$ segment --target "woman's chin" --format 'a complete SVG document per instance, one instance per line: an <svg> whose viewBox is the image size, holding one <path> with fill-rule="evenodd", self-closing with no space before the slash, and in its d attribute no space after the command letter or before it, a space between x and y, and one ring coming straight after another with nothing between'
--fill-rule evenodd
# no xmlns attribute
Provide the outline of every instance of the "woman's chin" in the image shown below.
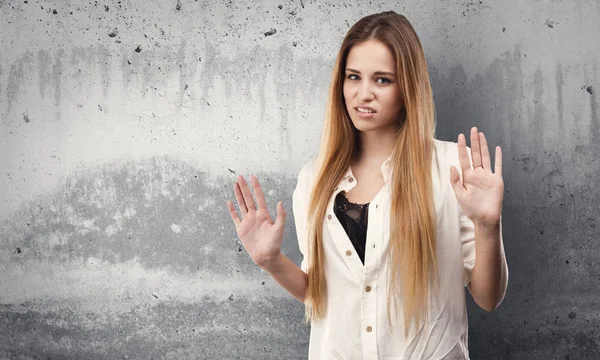
<svg viewBox="0 0 600 360"><path fill-rule="evenodd" d="M372 119L358 119L358 121L354 120L353 123L355 128L360 131L363 132L369 131L380 130L386 127L376 121L372 121Z"/></svg>

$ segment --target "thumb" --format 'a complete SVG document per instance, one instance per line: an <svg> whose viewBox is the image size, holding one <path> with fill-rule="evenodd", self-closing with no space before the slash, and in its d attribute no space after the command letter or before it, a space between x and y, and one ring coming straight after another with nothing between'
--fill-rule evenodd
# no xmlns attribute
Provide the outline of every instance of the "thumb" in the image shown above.
<svg viewBox="0 0 600 360"><path fill-rule="evenodd" d="M275 226L283 228L283 226L285 222L286 217L286 213L283 207L282 201L278 201L276 208L277 210L277 214L275 224Z"/></svg>
<svg viewBox="0 0 600 360"><path fill-rule="evenodd" d="M456 196L460 196L465 190L460 180L460 176L455 166L450 166L450 181Z"/></svg>

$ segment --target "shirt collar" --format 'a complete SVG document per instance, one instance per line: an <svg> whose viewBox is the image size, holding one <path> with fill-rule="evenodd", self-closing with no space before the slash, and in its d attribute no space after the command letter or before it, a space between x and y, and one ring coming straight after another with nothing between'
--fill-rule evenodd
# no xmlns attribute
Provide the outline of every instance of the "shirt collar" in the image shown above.
<svg viewBox="0 0 600 360"><path fill-rule="evenodd" d="M392 171L392 158L393 154L390 154L387 159L383 162L380 168L386 184ZM354 176L351 170L351 166L348 166L347 170L342 179L343 182L347 181L350 177L354 178Z"/></svg>

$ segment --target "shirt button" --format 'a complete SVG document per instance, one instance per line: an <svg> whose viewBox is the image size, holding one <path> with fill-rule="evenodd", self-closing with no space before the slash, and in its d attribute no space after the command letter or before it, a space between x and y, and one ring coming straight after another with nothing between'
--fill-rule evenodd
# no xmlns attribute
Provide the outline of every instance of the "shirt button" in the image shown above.
<svg viewBox="0 0 600 360"><path fill-rule="evenodd" d="M376 208L378 208L378 204L376 204Z"/></svg>
<svg viewBox="0 0 600 360"><path fill-rule="evenodd" d="M367 332L371 332L372 331L372 327L371 326L367 326L366 330Z"/></svg>
<svg viewBox="0 0 600 360"><path fill-rule="evenodd" d="M370 292L371 291L371 287L370 286L366 286L365 289L366 292Z"/></svg>
<svg viewBox="0 0 600 360"><path fill-rule="evenodd" d="M346 253L347 256L350 256L351 255L351 251L349 250L347 250Z"/></svg>
<svg viewBox="0 0 600 360"><path fill-rule="evenodd" d="M329 220L332 218L331 214L328 214L327 217Z"/></svg>
<svg viewBox="0 0 600 360"><path fill-rule="evenodd" d="M353 182L354 181L353 177L349 177L348 182Z"/></svg>

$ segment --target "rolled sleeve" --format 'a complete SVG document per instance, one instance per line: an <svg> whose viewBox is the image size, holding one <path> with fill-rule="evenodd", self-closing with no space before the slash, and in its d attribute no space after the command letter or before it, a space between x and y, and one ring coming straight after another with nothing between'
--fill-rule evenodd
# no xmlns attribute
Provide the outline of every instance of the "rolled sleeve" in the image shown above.
<svg viewBox="0 0 600 360"><path fill-rule="evenodd" d="M464 269L464 285L467 286L471 280L471 274L476 262L475 239L474 223L466 216L464 214L459 205L460 221L460 235Z"/></svg>
<svg viewBox="0 0 600 360"><path fill-rule="evenodd" d="M300 267L305 273L308 273L307 240L308 242L307 225L307 203L309 199L308 195L310 186L309 181L310 177L309 174L312 161L310 161L303 166L299 173L297 183L293 193L293 212L299 249L303 257Z"/></svg>
<svg viewBox="0 0 600 360"><path fill-rule="evenodd" d="M307 270L308 264L306 254L307 245L306 238L306 218L304 208L301 202L302 200L300 195L301 191L297 186L293 193L293 212L295 223L297 238L299 249L303 257L301 263L300 267L305 273L309 272Z"/></svg>

